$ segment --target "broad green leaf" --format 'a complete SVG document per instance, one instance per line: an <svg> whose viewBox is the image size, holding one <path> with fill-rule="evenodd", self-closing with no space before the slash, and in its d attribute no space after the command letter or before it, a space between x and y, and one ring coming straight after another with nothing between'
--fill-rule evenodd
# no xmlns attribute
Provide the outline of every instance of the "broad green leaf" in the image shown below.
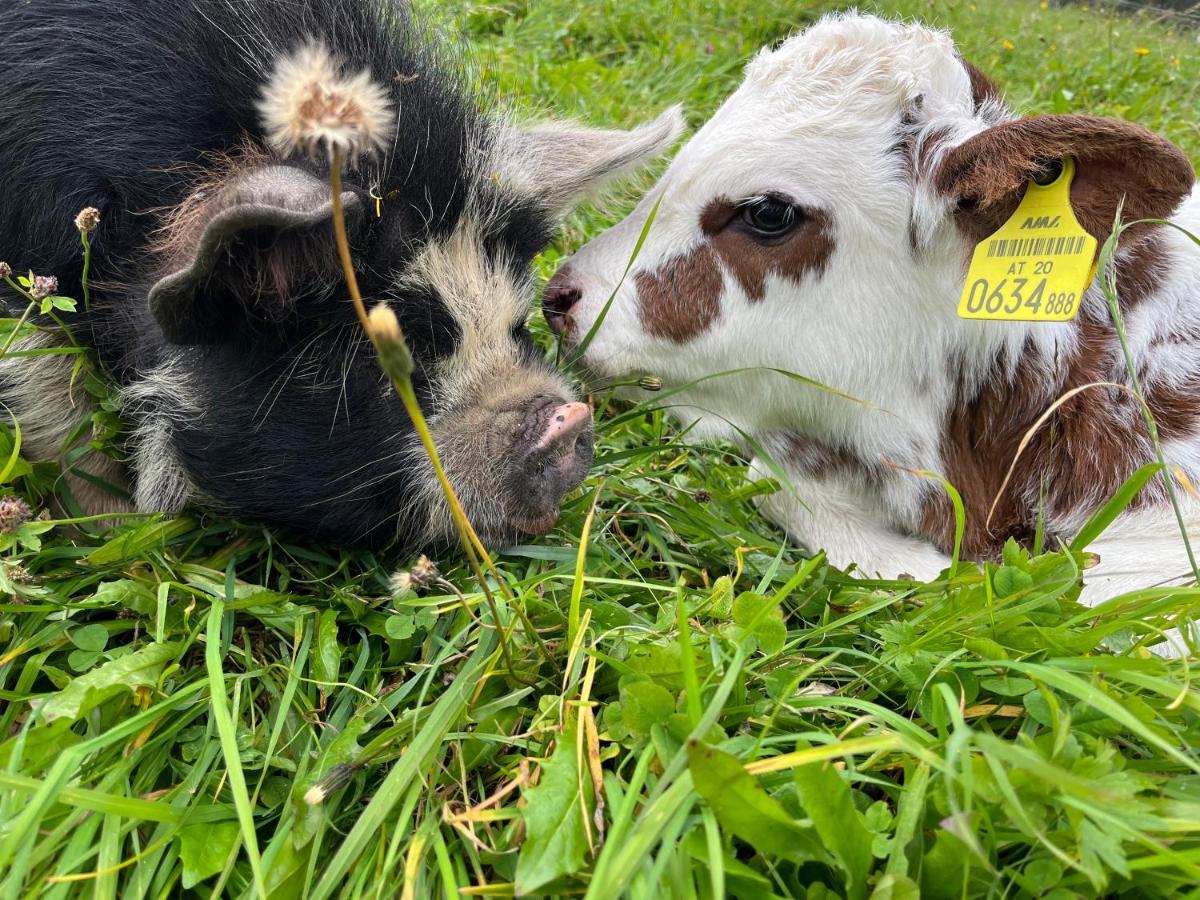
<svg viewBox="0 0 1200 900"><path fill-rule="evenodd" d="M176 518L168 519L154 518L129 531L125 531L85 557L85 563L96 566L112 565L147 555L150 550L159 550L167 544L192 531L195 527L195 522L187 518Z"/></svg>
<svg viewBox="0 0 1200 900"><path fill-rule="evenodd" d="M746 592L738 596L732 606L732 616L734 623L755 637L763 653L769 656L778 653L782 648L786 640L786 630L782 612L775 600L756 593Z"/></svg>
<svg viewBox="0 0 1200 900"><path fill-rule="evenodd" d="M980 684L981 688L995 694L1010 696L1024 695L1036 689L1035 683L1029 679L1011 675L993 677L981 679Z"/></svg>
<svg viewBox="0 0 1200 900"><path fill-rule="evenodd" d="M60 719L49 724L34 726L25 731L21 757L21 771L25 774L37 773L49 766L65 749L78 743L82 739L71 730L71 722L66 719ZM10 768L13 753L22 736L18 733L0 745L0 769Z"/></svg>
<svg viewBox="0 0 1200 900"><path fill-rule="evenodd" d="M1040 690L1033 690L1024 696L1022 701L1024 706L1033 720L1045 726L1050 727L1054 725L1055 717L1049 703L1043 695Z"/></svg>
<svg viewBox="0 0 1200 900"><path fill-rule="evenodd" d="M871 895L871 900L921 900L921 892L916 883L906 876L890 874L880 879Z"/></svg>
<svg viewBox="0 0 1200 900"><path fill-rule="evenodd" d="M516 869L516 890L518 895L529 894L559 878L583 868L589 850L583 815L590 815L592 797L590 777L580 778L580 767L585 762L577 758L576 739L577 723L573 722L559 735L553 755L543 764L539 784L525 792L527 805L523 811L526 828L526 838L521 848ZM582 791L584 803L579 802Z"/></svg>
<svg viewBox="0 0 1200 900"><path fill-rule="evenodd" d="M669 644L645 643L637 643L632 645L625 663L632 671L648 676L650 680L673 692L682 691L684 687L679 642L673 642Z"/></svg>
<svg viewBox="0 0 1200 900"><path fill-rule="evenodd" d="M921 866L921 896L927 900L950 900L962 897L971 859L971 851L958 839L946 831L938 830L933 845L925 854Z"/></svg>
<svg viewBox="0 0 1200 900"><path fill-rule="evenodd" d="M156 684L164 666L178 655L178 645L174 643L156 643L113 660L73 680L66 688L42 701L38 709L46 722L62 717L76 720L111 697L143 687L151 687Z"/></svg>
<svg viewBox="0 0 1200 900"><path fill-rule="evenodd" d="M264 873L264 879L268 893L268 900L288 900L304 897L304 875L310 852L296 846L288 835L279 842L279 850L270 858L269 865ZM264 854L264 864L268 859Z"/></svg>
<svg viewBox="0 0 1200 900"><path fill-rule="evenodd" d="M993 577L993 586L996 596L1002 598L1012 595L1030 588L1033 584L1033 577L1027 572L1019 568L1005 565L998 568Z"/></svg>
<svg viewBox="0 0 1200 900"><path fill-rule="evenodd" d="M341 651L338 642L337 610L329 609L322 612L316 624L316 651L313 655L313 677L318 681L328 685L338 680Z"/></svg>
<svg viewBox="0 0 1200 900"><path fill-rule="evenodd" d="M384 626L387 636L394 640L403 640L413 636L416 630L415 619L411 613L399 612L387 617Z"/></svg>
<svg viewBox="0 0 1200 900"><path fill-rule="evenodd" d="M796 767L793 775L803 806L824 845L831 850L847 877L847 897L858 898L866 896L867 878L873 863L872 846L873 836L866 826L862 815L855 806L849 786L828 760Z"/></svg>
<svg viewBox="0 0 1200 900"><path fill-rule="evenodd" d="M829 860L813 830L800 826L773 797L767 794L736 757L698 741L690 741L687 748L688 762L696 792L709 804L723 829L741 838L757 852L797 859Z"/></svg>
<svg viewBox="0 0 1200 900"><path fill-rule="evenodd" d="M68 636L72 643L81 650L85 651L98 652L103 650L107 644L109 635L108 630L101 624L93 623L71 631Z"/></svg>
<svg viewBox="0 0 1200 900"><path fill-rule="evenodd" d="M96 604L117 604L143 615L152 615L156 610L156 599L154 590L141 582L125 579L113 581L103 582L98 585L92 599Z"/></svg>
<svg viewBox="0 0 1200 900"><path fill-rule="evenodd" d="M186 826L180 830L178 837L180 858L183 865L182 884L185 889L189 889L224 869L228 857L239 837L239 827L236 821L220 821Z"/></svg>
<svg viewBox="0 0 1200 900"><path fill-rule="evenodd" d="M621 706L622 718L627 727L636 734L648 734L654 724L666 724L675 710L675 698L664 687L649 681L628 683L621 691Z"/></svg>
<svg viewBox="0 0 1200 900"><path fill-rule="evenodd" d="M1021 873L1026 887L1038 896L1042 896L1048 892L1060 882L1064 871L1062 865L1050 858L1041 858L1030 862Z"/></svg>
<svg viewBox="0 0 1200 900"><path fill-rule="evenodd" d="M68 655L68 664L72 671L79 672L83 672L89 669L99 661L103 654L101 652L80 650L76 649Z"/></svg>

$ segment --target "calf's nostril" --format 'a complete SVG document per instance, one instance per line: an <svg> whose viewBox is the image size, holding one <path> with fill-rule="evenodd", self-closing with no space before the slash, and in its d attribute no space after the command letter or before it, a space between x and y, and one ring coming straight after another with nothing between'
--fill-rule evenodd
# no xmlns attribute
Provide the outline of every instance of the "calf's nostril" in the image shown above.
<svg viewBox="0 0 1200 900"><path fill-rule="evenodd" d="M582 290L564 278L560 278L562 273L558 273L548 285L543 296L543 312L547 323L555 333L561 334L566 330L569 323L571 310L582 298Z"/></svg>

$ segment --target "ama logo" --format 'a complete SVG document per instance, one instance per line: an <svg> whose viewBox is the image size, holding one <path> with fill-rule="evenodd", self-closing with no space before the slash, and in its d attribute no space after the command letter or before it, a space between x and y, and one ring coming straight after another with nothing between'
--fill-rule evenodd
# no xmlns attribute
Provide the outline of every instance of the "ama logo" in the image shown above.
<svg viewBox="0 0 1200 900"><path fill-rule="evenodd" d="M1027 217L1020 227L1022 229L1036 229L1055 228L1060 224L1061 216L1049 216Z"/></svg>

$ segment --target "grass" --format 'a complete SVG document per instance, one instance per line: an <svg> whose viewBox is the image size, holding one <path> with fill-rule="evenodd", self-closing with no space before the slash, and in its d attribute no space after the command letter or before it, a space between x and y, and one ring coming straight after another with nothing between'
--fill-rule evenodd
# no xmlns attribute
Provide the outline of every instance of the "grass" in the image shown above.
<svg viewBox="0 0 1200 900"><path fill-rule="evenodd" d="M1196 896L1200 872L1200 698L1187 663L1158 660L1142 649L1177 613L1197 607L1200 590L1144 591L1087 611L1073 602L1084 546L1032 558L1012 547L1001 565L962 565L953 579L932 585L856 581L787 545L753 513L744 462L729 448L692 446L652 407L618 407L602 399L596 472L546 541L500 553L497 566L514 599L499 598L497 622L461 558L438 559L446 579L465 592L466 607L453 592L390 595L388 574L414 561L305 544L266 529L211 518L135 519L110 532L33 522L0 543L0 897L433 897L555 894L597 897L955 897ZM826 6L714 0L703 7L665 0L589 4L544 0L441 5L435 14L471 35L488 88L530 110L553 109L599 122L630 124L682 98L697 124L733 85L745 56L811 18ZM885 10L952 26L967 55L995 75L1022 108L1119 114L1140 120L1200 156L1196 111L1200 78L1185 65L1196 38L1155 22L1027 3L893 2ZM0 481L38 507L47 503L57 473L22 462L10 432L0 438ZM630 198L576 213L542 268L623 213Z"/></svg>

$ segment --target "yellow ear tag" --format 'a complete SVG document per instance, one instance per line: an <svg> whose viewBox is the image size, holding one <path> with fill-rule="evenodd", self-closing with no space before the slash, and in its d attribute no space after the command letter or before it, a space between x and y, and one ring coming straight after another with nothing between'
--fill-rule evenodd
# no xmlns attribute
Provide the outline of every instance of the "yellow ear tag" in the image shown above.
<svg viewBox="0 0 1200 900"><path fill-rule="evenodd" d="M1081 227L1070 206L1070 187L1076 169L1073 158L1063 158L1061 174L1052 182L1043 186L1031 181L1015 213L998 230L976 246L958 308L961 318L1008 321L1057 322L1074 320L1079 311L1083 295L1096 273L1097 240Z"/></svg>

